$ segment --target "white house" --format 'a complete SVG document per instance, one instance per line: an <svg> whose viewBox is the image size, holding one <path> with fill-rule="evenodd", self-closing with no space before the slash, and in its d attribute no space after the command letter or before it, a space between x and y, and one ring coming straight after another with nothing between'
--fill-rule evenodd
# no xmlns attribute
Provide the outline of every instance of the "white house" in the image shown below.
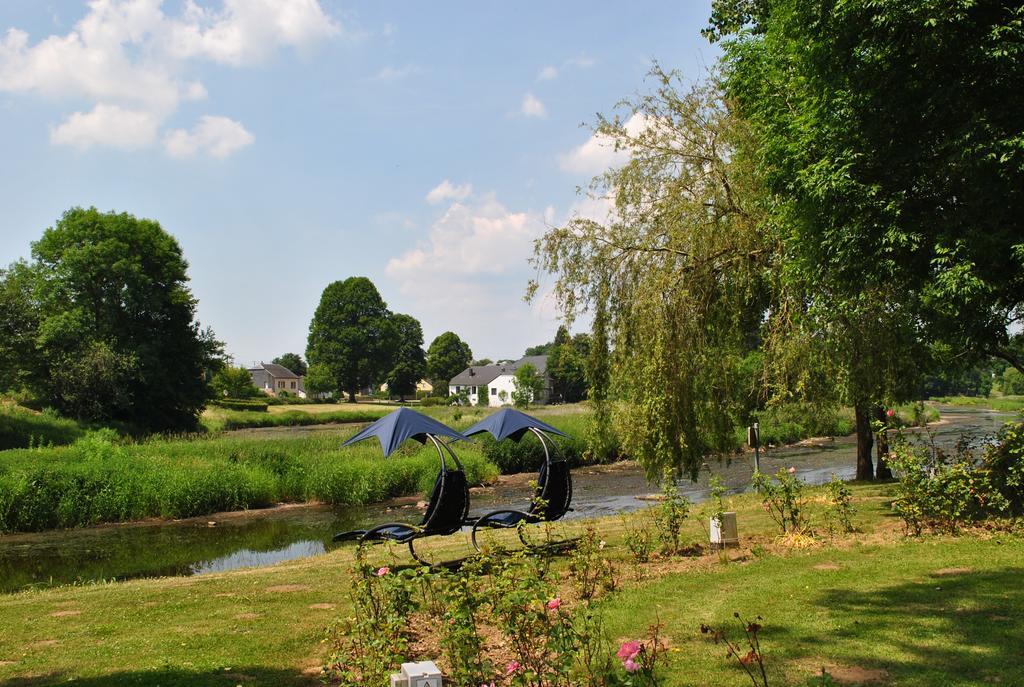
<svg viewBox="0 0 1024 687"><path fill-rule="evenodd" d="M480 398L485 398L489 406L498 407L512 403L512 393L516 389L514 376L517 369L528 363L534 366L539 374L545 381L544 389L538 398L533 399L533 403L542 404L547 403L551 393L551 382L546 373L547 356L527 356L513 363L509 363L469 367L449 381L449 394L456 394L466 391L471 405L478 405Z"/></svg>
<svg viewBox="0 0 1024 687"><path fill-rule="evenodd" d="M262 391L268 395L275 396L284 391L301 398L306 398L307 394L304 387L304 377L296 374L281 365L270 363L262 363L248 369L254 383Z"/></svg>

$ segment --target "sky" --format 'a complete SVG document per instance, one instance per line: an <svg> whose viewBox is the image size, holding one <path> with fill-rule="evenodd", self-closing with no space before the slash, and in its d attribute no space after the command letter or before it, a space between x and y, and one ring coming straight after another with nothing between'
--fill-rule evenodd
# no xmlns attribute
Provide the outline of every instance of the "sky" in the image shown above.
<svg viewBox="0 0 1024 687"><path fill-rule="evenodd" d="M644 79L653 61L698 80L719 53L699 35L709 13L709 0L677 2L350 2L339 0L95 0L89 3L3 0L0 9L0 265L28 256L32 243L70 207L89 206L155 219L180 242L187 260L199 321L213 330L237 363L246 365L292 351L303 354L311 318L326 284L353 276L369 276L392 311L410 314L422 322L426 343L449 329L468 342L477 358L517 359L527 347L552 340L559 315L547 293L553 277L540 274L541 298L524 303L534 239L575 214L595 211L578 189L620 158L589 130L598 113L615 114L616 102L654 87Z"/></svg>

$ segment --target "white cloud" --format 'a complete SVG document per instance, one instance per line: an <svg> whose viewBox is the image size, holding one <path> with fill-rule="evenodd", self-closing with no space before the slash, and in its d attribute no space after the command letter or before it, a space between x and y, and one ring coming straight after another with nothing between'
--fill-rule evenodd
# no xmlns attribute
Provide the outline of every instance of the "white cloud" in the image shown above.
<svg viewBox="0 0 1024 687"><path fill-rule="evenodd" d="M528 117L537 117L542 118L547 116L547 112L543 103L531 93L527 93L524 97L521 106L521 110L522 114Z"/></svg>
<svg viewBox="0 0 1024 687"><path fill-rule="evenodd" d="M81 150L86 150L94 146L107 146L127 150L145 148L152 144L156 137L159 121L151 112L124 109L115 105L108 105L100 103L87 113L75 112L64 122L51 130L50 139L53 144L71 146Z"/></svg>
<svg viewBox="0 0 1024 687"><path fill-rule="evenodd" d="M321 40L340 33L340 26L324 12L317 0L224 0L219 8L200 7L194 0L186 0L179 16L165 15L162 0L91 0L86 13L67 34L47 36L32 45L26 32L11 27L0 39L0 92L30 93L53 99L75 98L89 100L94 109L89 113L76 112L51 132L52 142L92 141L87 145L107 145L122 148L138 148L153 120L158 129L184 100L203 100L208 94L202 82L184 77L194 60L208 60L238 66L258 63L279 48L289 47L304 51ZM116 118L131 119L136 124L119 137L107 123ZM124 113L135 113L134 120Z"/></svg>
<svg viewBox="0 0 1024 687"><path fill-rule="evenodd" d="M215 116L203 116L192 130L176 129L169 132L164 141L165 150L172 157L191 157L201 153L217 158L224 158L254 142L254 137L238 122L225 117Z"/></svg>
<svg viewBox="0 0 1024 687"><path fill-rule="evenodd" d="M374 78L381 81L397 81L417 74L421 72L421 68L415 64L408 64L400 67L390 66L386 66L380 69L376 74Z"/></svg>
<svg viewBox="0 0 1024 687"><path fill-rule="evenodd" d="M581 54L581 55L571 58L565 61L565 65L575 67L581 69L587 69L595 65L596 61L592 58Z"/></svg>
<svg viewBox="0 0 1024 687"><path fill-rule="evenodd" d="M462 200L468 197L472 192L472 185L468 183L460 185L454 185L450 180L446 179L428 192L425 198L429 204L437 204L445 200Z"/></svg>
<svg viewBox="0 0 1024 687"><path fill-rule="evenodd" d="M498 201L493 193L488 193L476 203L468 204L454 202L443 216L431 226L428 239L424 244L390 260L386 268L389 275L401 279L413 279L426 273L434 272L443 275L501 274L517 266L524 266L532 250L533 240L539 237L545 228L544 216L534 213L509 211Z"/></svg>
<svg viewBox="0 0 1024 687"><path fill-rule="evenodd" d="M547 65L541 69L537 77L538 81L552 80L558 77L558 68L552 65Z"/></svg>
<svg viewBox="0 0 1024 687"><path fill-rule="evenodd" d="M623 164L629 157L628 150L615 150L614 140L602 134L593 133L588 140L571 151L559 156L559 165L564 171L591 175L599 174L613 167ZM648 124L644 115L638 113L631 116L624 126L626 132L632 136L636 136L644 130Z"/></svg>

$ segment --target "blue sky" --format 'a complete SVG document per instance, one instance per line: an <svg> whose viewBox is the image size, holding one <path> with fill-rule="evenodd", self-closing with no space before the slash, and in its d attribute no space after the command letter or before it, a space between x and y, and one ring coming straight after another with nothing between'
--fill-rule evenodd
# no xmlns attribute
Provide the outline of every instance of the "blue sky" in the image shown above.
<svg viewBox="0 0 1024 687"><path fill-rule="evenodd" d="M98 0L90 3L7 0L0 4L0 185L0 264L29 255L29 245L69 207L90 205L156 219L179 240L188 259L199 319L214 329L239 364L268 359L287 351L304 352L310 318L327 283L354 275L372 278L391 309L421 320L427 342L447 329L467 339L477 357L515 358L528 346L550 340L558 323L551 302L523 303L532 242L547 226L595 209L575 192L616 157L582 125L641 89L652 59L697 79L718 54L698 33L709 13L708 2L544 2L360 3L306 0Z"/></svg>

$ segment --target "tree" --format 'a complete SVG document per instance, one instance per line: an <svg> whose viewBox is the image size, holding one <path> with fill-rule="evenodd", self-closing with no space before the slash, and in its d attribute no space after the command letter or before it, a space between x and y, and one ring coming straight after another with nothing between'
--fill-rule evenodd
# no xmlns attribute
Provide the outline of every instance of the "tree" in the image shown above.
<svg viewBox="0 0 1024 687"><path fill-rule="evenodd" d="M309 367L299 354L293 353L286 353L272 360L272 363L280 365L299 376L305 376Z"/></svg>
<svg viewBox="0 0 1024 687"><path fill-rule="evenodd" d="M513 403L516 407L525 408L543 393L545 384L543 377L539 374L537 368L529 363L525 363L514 372L514 382L515 388L512 394Z"/></svg>
<svg viewBox="0 0 1024 687"><path fill-rule="evenodd" d="M528 357L544 355L548 355L554 344L554 342L549 342L544 344L529 347L524 351L524 356Z"/></svg>
<svg viewBox="0 0 1024 687"><path fill-rule="evenodd" d="M365 277L351 277L345 280L331 283L324 290L310 326L306 355L310 367L323 366L318 373L331 379L331 391L345 392L354 404L357 391L384 377L391 367L396 340L391 322L391 314L373 283Z"/></svg>
<svg viewBox="0 0 1024 687"><path fill-rule="evenodd" d="M585 335L569 336L568 328L563 325L559 328L554 341L548 353L547 372L552 382L552 395L555 399L568 403L578 402L584 398L586 393L586 361L589 350L589 338Z"/></svg>
<svg viewBox="0 0 1024 687"><path fill-rule="evenodd" d="M66 414L94 421L118 420L149 430L192 430L210 394L205 371L218 366L223 346L194 320L196 302L188 288L187 264L178 243L155 221L90 209L72 208L32 246L32 263L15 263L3 275L0 331L13 334L13 341L0 346L0 350L12 351L20 378L45 403Z"/></svg>
<svg viewBox="0 0 1024 687"><path fill-rule="evenodd" d="M417 384L426 375L426 356L423 350L423 336L421 324L412 316L401 314L392 315L391 322L396 339L395 354L392 369L388 372L386 380L390 394L399 394L400 400L404 402L406 395L415 393Z"/></svg>
<svg viewBox="0 0 1024 687"><path fill-rule="evenodd" d="M219 397L236 398L240 399L257 397L262 393L254 384L250 372L245 368L225 365L213 375L211 385L215 395Z"/></svg>
<svg viewBox="0 0 1024 687"><path fill-rule="evenodd" d="M624 117L599 118L595 131L631 158L596 178L589 189L593 196L607 201L610 212L605 222L576 216L564 226L551 229L536 243L535 266L556 275L554 294L568 323L584 309L596 313L593 349L601 363L591 366L591 387L600 393L591 397L607 419L606 390L610 385L629 409L616 423L624 448L640 462L649 476L657 479L667 467L695 476L708 453L732 451L746 389L740 377L740 363L749 350L748 321L759 322L764 312L764 293L775 254L772 231L761 222L760 197L749 171L749 161L738 154L747 128L733 117L714 82L683 87L677 75L654 67L651 74L656 90L628 105ZM612 381L604 383L605 369Z"/></svg>
<svg viewBox="0 0 1024 687"><path fill-rule="evenodd" d="M1024 363L1009 347L1009 332L1024 314L1024 131L1019 122L1024 90L1013 86L1024 79L1024 25L1020 6L993 0L917 1L900 3L822 0L717 0L707 35L725 41L726 87L732 101L754 130L758 176L772 200L769 209L781 228L787 268L783 278L799 301L815 311L807 333L826 323L849 338L888 339L890 346L865 352L849 342L847 394L863 429L880 402L899 399L925 344L946 346L959 359L992 355L1023 371ZM870 443L860 439L857 477L870 479ZM895 323L904 337L891 337L885 328ZM778 340L798 341L783 327Z"/></svg>
<svg viewBox="0 0 1024 687"><path fill-rule="evenodd" d="M427 352L427 373L435 392L442 391L440 395L447 396L450 380L469 366L472 359L471 348L454 333L449 331L441 334L432 341Z"/></svg>
<svg viewBox="0 0 1024 687"><path fill-rule="evenodd" d="M494 361L488 358L483 358L479 359L475 359L470 362L470 366L476 367L479 366L485 366L492 365Z"/></svg>

